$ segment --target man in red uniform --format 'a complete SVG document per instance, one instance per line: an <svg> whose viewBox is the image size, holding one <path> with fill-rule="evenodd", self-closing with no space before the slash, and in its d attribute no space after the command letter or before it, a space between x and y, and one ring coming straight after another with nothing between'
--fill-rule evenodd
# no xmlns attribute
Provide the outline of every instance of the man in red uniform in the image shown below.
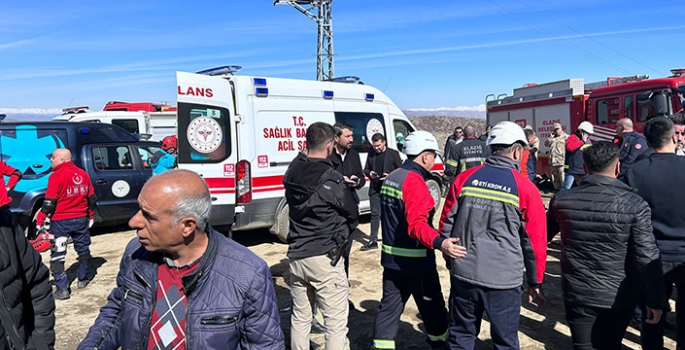
<svg viewBox="0 0 685 350"><path fill-rule="evenodd" d="M0 174L11 177L10 178L6 185L4 181L4 176L0 176L0 184L3 186L0 186L0 207L2 207L10 204L12 200L9 196L9 192L14 188L17 183L22 177L22 173L16 169L0 161Z"/></svg>
<svg viewBox="0 0 685 350"><path fill-rule="evenodd" d="M90 258L90 252L89 248L91 241L88 229L92 226L95 203L94 191L89 175L83 170L75 166L71 160L71 152L67 149L55 149L52 154L51 161L53 172L48 180L48 185L42 208L38 215L36 223L39 229L46 223L46 217L50 218L50 231L55 235L55 246L51 254L50 269L54 278L54 284L57 288L54 293L55 299L64 300L70 298L69 283L64 268L64 264L68 237L71 236L74 242L74 247L78 255L79 264L77 273L79 289L85 288L92 277L87 276L88 262Z"/></svg>
<svg viewBox="0 0 685 350"><path fill-rule="evenodd" d="M465 249L457 244L458 238L443 238L431 225L430 221L435 204L425 182L434 164L438 145L437 141L433 135L425 131L415 131L406 137L403 152L409 157L402 166L388 175L381 188L381 219L383 234L381 261L383 268L383 294L375 320L373 345L373 349L395 349L395 339L400 318L407 300L412 295L424 321L429 345L434 349L447 348L447 312L436 267L435 249L452 258L459 258L465 256Z"/></svg>
<svg viewBox="0 0 685 350"><path fill-rule="evenodd" d="M449 259L451 277L449 342L452 349L472 349L479 332L483 312L487 312L490 320L492 340L496 349L519 349L518 324L520 309L524 266L527 273L529 301L542 307L546 302L541 290L546 264L546 215L540 193L533 183L518 171L524 150L528 149L528 141L521 127L512 122L504 121L494 126L487 141L491 154L485 164L462 172L455 180L446 197L440 223L443 236L457 238L466 251L465 257Z"/></svg>

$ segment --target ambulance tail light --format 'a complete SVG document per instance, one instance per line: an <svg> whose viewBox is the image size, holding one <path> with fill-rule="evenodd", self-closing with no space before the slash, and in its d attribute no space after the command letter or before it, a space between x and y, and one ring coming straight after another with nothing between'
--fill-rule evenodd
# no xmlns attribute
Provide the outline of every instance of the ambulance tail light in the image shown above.
<svg viewBox="0 0 685 350"><path fill-rule="evenodd" d="M251 178L251 167L250 163L246 160L241 160L237 165L236 179L237 181L237 192L238 198L236 203L241 204L251 203L252 199Z"/></svg>

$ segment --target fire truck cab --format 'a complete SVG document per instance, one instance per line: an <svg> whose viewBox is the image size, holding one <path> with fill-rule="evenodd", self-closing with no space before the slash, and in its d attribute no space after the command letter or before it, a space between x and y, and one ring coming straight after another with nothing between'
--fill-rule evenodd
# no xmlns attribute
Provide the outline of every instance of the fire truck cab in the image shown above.
<svg viewBox="0 0 685 350"><path fill-rule="evenodd" d="M642 132L645 122L654 116L667 116L682 111L685 99L685 69L674 69L670 77L651 79L647 76L609 77L604 81L586 84L582 78L575 78L541 84L530 83L514 90L512 97L505 94L496 95L492 94L486 96L487 122L493 125L500 121L507 120L515 122L522 126L531 125L538 138L542 141L550 137L554 123L560 123L567 134L574 133L581 122L588 121L594 125L595 134L590 140L613 140L615 136L616 122L621 118L631 118L638 132ZM549 173L548 149L541 141L539 152L539 159L536 170L538 174Z"/></svg>

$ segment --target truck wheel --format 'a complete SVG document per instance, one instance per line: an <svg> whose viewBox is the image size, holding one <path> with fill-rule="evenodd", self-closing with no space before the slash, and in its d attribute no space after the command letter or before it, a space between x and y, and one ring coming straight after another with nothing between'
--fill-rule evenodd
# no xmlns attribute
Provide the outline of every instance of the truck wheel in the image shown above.
<svg viewBox="0 0 685 350"><path fill-rule="evenodd" d="M286 203L279 212L276 221L270 230L271 233L276 235L283 243L287 243L287 238L289 230L289 207Z"/></svg>
<svg viewBox="0 0 685 350"><path fill-rule="evenodd" d="M436 180L431 179L426 181L426 184L432 197L433 197L435 205L435 206L436 211L439 207L441 199L441 187Z"/></svg>

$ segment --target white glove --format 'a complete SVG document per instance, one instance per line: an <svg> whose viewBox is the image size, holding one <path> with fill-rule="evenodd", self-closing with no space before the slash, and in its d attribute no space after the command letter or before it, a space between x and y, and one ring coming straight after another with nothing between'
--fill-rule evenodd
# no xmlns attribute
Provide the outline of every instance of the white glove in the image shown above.
<svg viewBox="0 0 685 350"><path fill-rule="evenodd" d="M92 228L92 227L94 223L94 219L90 219L89 221L88 228Z"/></svg>
<svg viewBox="0 0 685 350"><path fill-rule="evenodd" d="M36 229L40 231L42 229L49 230L50 228L50 224L51 222L49 217L46 217L44 220L43 225L36 225Z"/></svg>

